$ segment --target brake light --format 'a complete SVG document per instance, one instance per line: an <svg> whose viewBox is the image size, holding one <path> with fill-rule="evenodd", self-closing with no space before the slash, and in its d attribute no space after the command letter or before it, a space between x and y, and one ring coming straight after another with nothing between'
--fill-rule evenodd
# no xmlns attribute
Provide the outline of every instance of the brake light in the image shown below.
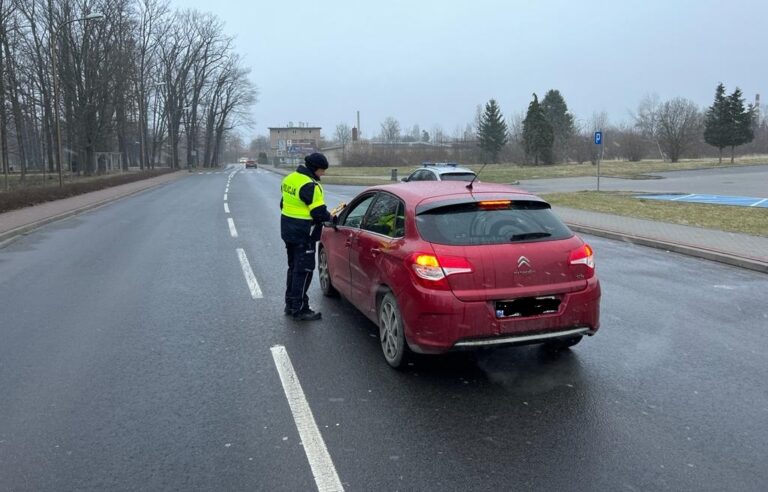
<svg viewBox="0 0 768 492"><path fill-rule="evenodd" d="M591 277L594 271L595 265L593 251L591 247L586 243L577 249L570 252L569 259L570 265L585 265L589 271L589 277Z"/></svg>
<svg viewBox="0 0 768 492"><path fill-rule="evenodd" d="M450 288L447 281L447 277L454 274L467 273L472 273L472 267L468 260L462 257L442 256L438 257L430 254L417 253L410 256L411 268L420 284L426 287L434 289L447 290Z"/></svg>
<svg viewBox="0 0 768 492"><path fill-rule="evenodd" d="M491 210L508 209L511 203L511 200L487 200L478 202L478 207L483 210Z"/></svg>

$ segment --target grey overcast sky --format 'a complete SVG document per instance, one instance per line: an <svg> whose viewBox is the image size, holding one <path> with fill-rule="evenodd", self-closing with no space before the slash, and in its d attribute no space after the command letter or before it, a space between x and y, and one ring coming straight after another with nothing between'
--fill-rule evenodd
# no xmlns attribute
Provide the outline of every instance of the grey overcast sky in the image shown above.
<svg viewBox="0 0 768 492"><path fill-rule="evenodd" d="M244 135L267 134L267 127L302 121L323 128L323 134L330 138L337 123L355 124L355 111L360 110L363 136L374 136L386 116L394 116L405 130L416 124L427 131L439 124L448 135L473 120L476 105L495 97L506 116L526 110L534 91L541 97L548 89L559 89L576 118L587 121L595 111L606 111L612 123L624 122L646 94L655 93L663 100L678 96L687 97L703 107L711 104L717 82L724 82L729 93L738 85L750 103L758 92L768 97L768 0L692 0L536 1L532 0L418 1L318 1L172 0L172 6L213 12L225 22L227 33L236 36L238 51L244 55L261 94L254 110L255 128Z"/></svg>

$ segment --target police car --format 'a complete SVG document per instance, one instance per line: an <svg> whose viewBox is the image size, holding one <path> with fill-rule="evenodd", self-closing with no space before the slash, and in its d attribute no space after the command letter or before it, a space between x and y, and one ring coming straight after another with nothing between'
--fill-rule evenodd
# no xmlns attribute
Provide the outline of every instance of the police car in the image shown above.
<svg viewBox="0 0 768 492"><path fill-rule="evenodd" d="M402 179L403 182L422 181L472 181L476 175L472 170L461 166L454 162L423 162L421 168L414 171L408 176Z"/></svg>

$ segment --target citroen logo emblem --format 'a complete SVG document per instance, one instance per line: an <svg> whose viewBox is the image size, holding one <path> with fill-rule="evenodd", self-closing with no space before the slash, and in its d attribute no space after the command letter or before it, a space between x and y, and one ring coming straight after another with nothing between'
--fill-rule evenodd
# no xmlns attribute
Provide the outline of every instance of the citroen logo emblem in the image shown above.
<svg viewBox="0 0 768 492"><path fill-rule="evenodd" d="M524 256L520 256L518 259L517 264L518 269L522 268L524 266L528 267L529 269L532 268L530 261Z"/></svg>

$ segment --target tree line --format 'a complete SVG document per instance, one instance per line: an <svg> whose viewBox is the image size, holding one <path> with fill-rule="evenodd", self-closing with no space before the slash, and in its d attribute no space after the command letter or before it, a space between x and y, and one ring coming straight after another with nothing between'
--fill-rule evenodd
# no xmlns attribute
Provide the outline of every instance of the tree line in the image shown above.
<svg viewBox="0 0 768 492"><path fill-rule="evenodd" d="M0 142L4 167L13 162L24 176L30 170L56 171L59 165L87 175L103 170L105 163L96 157L105 151L122 154L122 167L137 166L143 169L161 165L177 168L187 165L210 167L219 165L225 141L235 126L248 123L248 113L258 95L240 56L233 50L233 38L224 34L223 23L214 15L193 10L172 10L166 0L0 0ZM63 161L58 156L59 129Z"/></svg>
<svg viewBox="0 0 768 492"><path fill-rule="evenodd" d="M738 87L728 96L723 84L718 84L713 105L703 111L692 101L680 97L661 102L657 96L647 96L640 103L630 122L620 125L611 125L605 112L595 113L586 120L578 120L569 110L563 95L556 89L548 90L541 99L534 93L526 111L505 118L496 100L491 99L483 106L477 106L474 122L463 129L457 127L450 137L438 126L433 127L431 134L417 125L403 131L395 118L387 116L374 140L391 144L420 142L437 144L429 148L423 147L405 151L381 151L381 155L353 153L349 155L348 164L362 163L369 164L399 156L408 161L423 158L434 160L448 156L474 162L512 162L537 165L545 165L566 162L596 162L600 148L593 143L594 131L603 130L605 138L604 158L618 158L636 162L651 157L675 162L684 157L712 156L712 147L718 149L721 161L723 148L730 148L732 163L736 147L744 145L747 152L768 152L768 123L752 104L745 105L744 97ZM335 141L345 147L349 141L349 127L343 123L336 126Z"/></svg>

